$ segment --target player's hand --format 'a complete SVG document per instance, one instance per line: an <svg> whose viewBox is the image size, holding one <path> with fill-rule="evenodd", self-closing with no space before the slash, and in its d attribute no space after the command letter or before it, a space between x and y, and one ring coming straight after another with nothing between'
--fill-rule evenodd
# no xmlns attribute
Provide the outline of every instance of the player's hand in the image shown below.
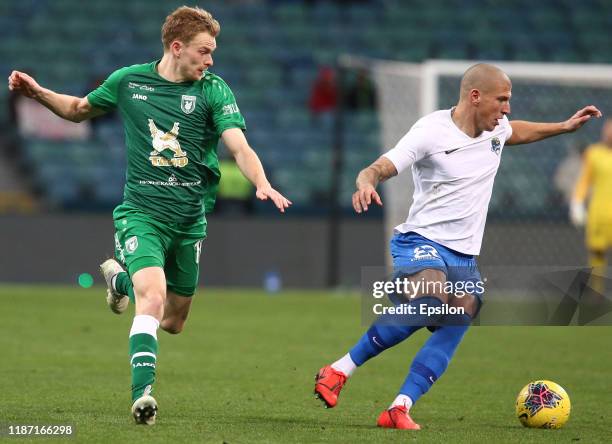
<svg viewBox="0 0 612 444"><path fill-rule="evenodd" d="M575 114L566 121L564 123L567 132L571 132L575 131L581 127L589 120L594 117L599 118L602 116L601 111L593 105L589 105L576 112Z"/></svg>
<svg viewBox="0 0 612 444"><path fill-rule="evenodd" d="M33 77L25 73L17 71L12 71L11 75L9 76L8 81L9 90L18 92L29 98L35 98L38 93L42 90L42 87L35 81Z"/></svg>
<svg viewBox="0 0 612 444"><path fill-rule="evenodd" d="M11 75L9 76L8 81L9 90L18 92L29 98L35 98L38 93L42 90L41 86L30 76L22 72L16 71L12 71Z"/></svg>
<svg viewBox="0 0 612 444"><path fill-rule="evenodd" d="M286 208L288 208L293 203L290 201L277 191L269 184L258 187L256 191L256 197L261 200L266 200L271 199L275 205L280 211L282 213L284 213Z"/></svg>
<svg viewBox="0 0 612 444"><path fill-rule="evenodd" d="M582 202L573 201L570 205L570 220L575 227L581 227L585 225L586 219L586 213L585 208Z"/></svg>
<svg viewBox="0 0 612 444"><path fill-rule="evenodd" d="M374 187L370 185L366 185L355 192L352 197L352 201L353 207L357 213L361 213L368 210L368 206L373 202L380 206L384 205L379 195L376 191Z"/></svg>

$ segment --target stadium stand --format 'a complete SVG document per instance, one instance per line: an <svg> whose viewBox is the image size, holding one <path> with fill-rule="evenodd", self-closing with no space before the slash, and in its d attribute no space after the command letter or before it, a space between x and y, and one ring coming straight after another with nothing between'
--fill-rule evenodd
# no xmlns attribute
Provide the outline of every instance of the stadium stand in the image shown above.
<svg viewBox="0 0 612 444"><path fill-rule="evenodd" d="M333 64L337 55L345 53L418 62L431 58L611 63L612 51L606 32L612 25L612 2L601 0L552 0L503 2L461 0L443 1L428 0L324 1L213 1L204 4L222 24L213 71L225 79L235 92L247 122L249 138L282 191L288 194L298 210L311 211L328 199L332 133L330 122L313 122L306 106L310 88L320 66ZM103 77L122 66L153 60L161 55L160 25L168 12L185 2L160 0L108 0L86 4L80 0L33 0L17 2L0 1L0 70L7 75L11 68L35 69L38 81L55 90L81 96L88 92L92 79ZM60 208L108 209L121 199L125 158L122 148L123 133L116 117L94 126L94 139L85 143L21 139L21 164L45 202ZM373 110L349 111L345 127L346 165L342 180L342 201L349 206L354 177L358 170L376 157L379 150L378 124ZM491 206L512 205L512 196L522 195L521 187L549 192L548 186L501 182ZM525 202L515 203L524 212L538 214L538 205L529 205L528 199L538 200L532 192ZM6 106L0 106L0 125L11 131ZM7 103L6 88L0 89L0 101ZM516 168L528 168L516 159ZM551 160L551 176L556 164ZM551 178L537 177L544 183Z"/></svg>

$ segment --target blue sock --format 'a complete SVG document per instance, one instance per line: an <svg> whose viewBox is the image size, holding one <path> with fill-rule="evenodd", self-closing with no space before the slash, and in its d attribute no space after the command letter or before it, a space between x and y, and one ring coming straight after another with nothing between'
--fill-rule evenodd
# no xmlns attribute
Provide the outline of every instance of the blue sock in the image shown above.
<svg viewBox="0 0 612 444"><path fill-rule="evenodd" d="M441 307L442 303L439 299L431 296L426 296L412 301L408 305L417 306L416 315L395 315L385 314L380 316L376 321L359 340L349 352L351 358L356 365L360 366L368 360L376 356L385 350L403 341L416 331L429 323L438 321L441 316L431 315L433 316L419 315L418 305L425 305L429 308Z"/></svg>
<svg viewBox="0 0 612 444"><path fill-rule="evenodd" d="M414 404L425 393L426 393L437 379L439 379L446 369L464 335L469 327L470 316L464 315L463 325L444 325L436 329L416 355L410 367L410 371L401 388L399 393L409 396Z"/></svg>

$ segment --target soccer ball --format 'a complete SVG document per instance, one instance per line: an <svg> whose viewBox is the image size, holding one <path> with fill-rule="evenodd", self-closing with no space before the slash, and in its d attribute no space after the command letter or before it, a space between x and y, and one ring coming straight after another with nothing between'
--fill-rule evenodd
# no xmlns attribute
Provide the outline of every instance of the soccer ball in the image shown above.
<svg viewBox="0 0 612 444"><path fill-rule="evenodd" d="M559 385L551 381L545 380L539 380L527 384L520 392L516 400L516 414L518 418L525 427L536 428L547 428L557 429L562 427L568 420L570 413L571 405L569 397L565 390Z"/></svg>

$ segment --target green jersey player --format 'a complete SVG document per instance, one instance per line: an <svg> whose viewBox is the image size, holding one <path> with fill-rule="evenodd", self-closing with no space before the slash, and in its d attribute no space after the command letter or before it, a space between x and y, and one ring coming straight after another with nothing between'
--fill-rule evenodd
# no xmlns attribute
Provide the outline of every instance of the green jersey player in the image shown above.
<svg viewBox="0 0 612 444"><path fill-rule="evenodd" d="M100 267L108 285L107 302L115 313L124 312L130 300L135 303L135 316L130 333L129 346L132 375L132 412L137 423L154 424L158 406L151 394L155 377L158 346L156 334L158 327L174 335L183 329L198 280L198 263L206 228L205 212L212 210L220 177L216 145L220 137L235 159L240 170L256 187L256 196L262 200L270 199L282 213L292 203L270 186L258 157L248 144L243 132L246 127L232 92L222 79L209 72L220 26L210 13L199 8L180 7L167 17L162 28L163 56L159 61L118 69L98 88L83 98L62 95L41 87L31 76L14 70L9 77L9 88L36 100L61 117L76 122L95 117L117 108L124 122L127 151L127 168L124 201L114 211L116 259L106 260Z"/></svg>

